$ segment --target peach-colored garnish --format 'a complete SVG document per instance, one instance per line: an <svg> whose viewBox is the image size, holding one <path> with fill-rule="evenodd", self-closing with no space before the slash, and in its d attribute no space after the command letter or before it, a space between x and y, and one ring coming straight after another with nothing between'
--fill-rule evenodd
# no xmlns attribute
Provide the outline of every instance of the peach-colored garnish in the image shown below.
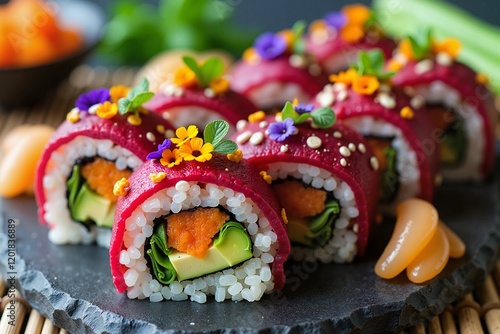
<svg viewBox="0 0 500 334"><path fill-rule="evenodd" d="M395 277L407 267L425 247L430 241L436 232L438 224L438 214L433 205L423 200L417 199L408 199L397 206L397 222L392 236L382 255L377 262L375 267L375 271L378 276L388 279Z"/></svg>
<svg viewBox="0 0 500 334"><path fill-rule="evenodd" d="M437 229L433 236L424 248L408 266L407 269L407 276L409 280L415 283L422 283L431 279L441 272L447 264L449 258L450 250L448 239L441 225L438 225Z"/></svg>
<svg viewBox="0 0 500 334"><path fill-rule="evenodd" d="M441 221L440 220L439 225L442 228L446 235L449 243L450 249L449 256L452 258L458 258L462 257L465 253L466 249L465 243L461 240L459 236Z"/></svg>

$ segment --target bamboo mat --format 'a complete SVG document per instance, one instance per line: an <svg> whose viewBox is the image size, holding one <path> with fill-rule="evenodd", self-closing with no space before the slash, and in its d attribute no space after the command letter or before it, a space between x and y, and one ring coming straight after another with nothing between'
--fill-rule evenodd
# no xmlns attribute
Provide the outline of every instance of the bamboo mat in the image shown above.
<svg viewBox="0 0 500 334"><path fill-rule="evenodd" d="M101 67L93 68L87 65L82 65L75 70L67 81L60 85L56 92L49 96L37 106L29 109L22 109L6 111L0 109L0 142L8 131L21 124L37 124L44 123L57 127L64 119L67 112L72 108L77 97L81 92L100 87L108 87L114 84L131 85L136 72L133 68L120 68L112 70ZM498 261L492 273L488 276L486 281L472 293L467 294L461 301L449 306L445 312L426 323L420 324L409 329L410 334L439 333L451 334L458 333L496 333L500 334L500 261ZM49 320L44 318L37 310L31 309L28 303L18 295L14 299L6 295L8 291L5 281L0 277L0 295L3 296L1 304L0 334L15 334L19 333L40 334L62 334L67 332L54 326ZM15 326L9 325L10 318L8 312L3 312L12 299L15 303L16 319ZM497 134L500 134L500 128L497 127Z"/></svg>

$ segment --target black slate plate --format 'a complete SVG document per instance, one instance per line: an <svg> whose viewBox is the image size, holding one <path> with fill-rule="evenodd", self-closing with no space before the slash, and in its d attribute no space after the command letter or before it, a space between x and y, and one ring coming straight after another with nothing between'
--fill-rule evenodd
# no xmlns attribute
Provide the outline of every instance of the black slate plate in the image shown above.
<svg viewBox="0 0 500 334"><path fill-rule="evenodd" d="M94 246L56 246L48 242L46 227L37 223L36 206L32 198L27 197L1 201L0 206L3 223L0 244L7 245L6 226L9 219L16 218L19 222L16 228L17 259L14 270L7 270L7 250L1 250L0 271L4 277L12 276L6 273L13 271L23 295L33 306L59 326L73 333L116 332L145 333L182 331L189 332L229 332L234 333L267 332L310 332L314 331L367 332L397 331L432 317L481 283L492 268L499 253L500 237L500 224L497 214L499 205L497 181L479 186L444 186L437 193L436 204L441 217L467 244L467 254L459 260L451 260L440 276L424 285L411 284L403 274L389 281L378 278L373 272L373 267L393 231L390 222L375 228L366 257L348 265L318 265L308 262L287 264L288 279L284 292L269 295L257 303L233 302L216 303L212 297L207 304L197 304L190 301L151 303L147 300L129 300L115 291L110 277L107 250Z"/></svg>

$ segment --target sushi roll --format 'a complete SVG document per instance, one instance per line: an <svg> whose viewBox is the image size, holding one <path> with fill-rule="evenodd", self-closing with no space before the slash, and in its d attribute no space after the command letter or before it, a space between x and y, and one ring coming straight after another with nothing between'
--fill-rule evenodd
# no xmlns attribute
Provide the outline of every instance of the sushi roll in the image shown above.
<svg viewBox="0 0 500 334"><path fill-rule="evenodd" d="M423 105L415 105L403 91L391 86L389 80L394 73L384 72L384 57L380 51L376 50L367 53L361 52L359 61L353 68L330 77L333 83L326 86L313 102L319 106L333 108L338 117L365 137L377 156L381 173L380 208L383 213L390 214L394 213L396 205L405 199L416 197L429 201L433 198L435 185L441 181L438 173L439 163L439 146L434 135L434 128L431 118Z"/></svg>
<svg viewBox="0 0 500 334"><path fill-rule="evenodd" d="M253 47L246 50L241 61L235 64L231 72L232 79L231 84L232 89L246 96L259 108L268 112L279 111L286 102L296 98L303 102L309 101L313 96L321 90L328 80L326 75L313 57L304 52L304 40L302 35L305 25L299 21L291 30L286 30L276 33L267 32L259 36L255 41Z"/></svg>
<svg viewBox="0 0 500 334"><path fill-rule="evenodd" d="M476 182L485 180L491 173L494 161L494 151L495 147L494 126L496 122L496 114L494 104L494 97L487 87L488 80L486 75L477 73L466 65L456 60L460 49L460 42L455 39L435 40L430 33L417 37L409 37L401 42L396 54L389 64L390 68L399 71L392 80L394 84L404 89L409 94L413 95L414 103L425 103L435 126L440 147L441 170L445 181L455 182L472 181Z"/></svg>
<svg viewBox="0 0 500 334"><path fill-rule="evenodd" d="M377 48L383 51L386 59L392 56L392 51L396 47L396 43L384 34L374 14L368 7L358 4L344 6L340 12L331 12L326 14L322 20L318 20L311 23L307 37L306 51L315 56L320 64L329 75L347 69L352 62L356 60L359 51L365 51Z"/></svg>
<svg viewBox="0 0 500 334"><path fill-rule="evenodd" d="M117 197L113 193L114 183L123 177L127 177L145 161L148 154L164 141L166 134L173 131L169 124L158 115L150 112L141 107L141 103L152 96L147 90L147 81L143 81L140 85L131 89L124 86L97 89L83 94L76 100L76 107L68 113L66 121L59 126L45 147L37 166L35 180L35 194L38 207L39 221L49 226L49 240L56 244L87 244L95 241L103 247L109 247L109 243Z"/></svg>
<svg viewBox="0 0 500 334"><path fill-rule="evenodd" d="M213 295L218 303L226 299L255 301L260 299L264 294L283 287L285 281L283 265L289 253L290 247L285 230L286 214L278 204L266 182L241 156L235 143L228 140L222 140L230 127L223 121L213 121L204 130L204 139L197 137L198 129L194 126L179 129L167 146L160 147L155 154L156 158L148 161L132 174L130 179L118 182L116 189L121 196L118 201L110 251L110 261L114 283L118 292L126 291L129 298L147 298L151 301L172 300L176 301L188 299L200 303L207 302L207 296Z"/></svg>
<svg viewBox="0 0 500 334"><path fill-rule="evenodd" d="M281 205L285 208L288 220L287 228L292 247L292 259L299 261L305 258L318 260L325 263L334 262L343 263L352 261L356 255L363 255L368 239L376 208L379 181L378 162L364 138L342 122L335 122L333 110L326 108L312 109L312 106L287 104L280 115L263 117L260 121L254 117L249 121L241 121L240 129L235 138L244 156L267 180Z"/></svg>
<svg viewBox="0 0 500 334"><path fill-rule="evenodd" d="M175 127L181 127L191 125L195 125L200 128L204 128L207 124L214 120L221 119L226 120L231 126L231 133L237 121L255 111L256 107L245 97L230 88L228 78L222 75L225 65L219 57L210 57L200 64L192 57L184 55L183 60L184 64L177 68L172 79L162 84L161 89L145 106L149 109L161 115Z"/></svg>

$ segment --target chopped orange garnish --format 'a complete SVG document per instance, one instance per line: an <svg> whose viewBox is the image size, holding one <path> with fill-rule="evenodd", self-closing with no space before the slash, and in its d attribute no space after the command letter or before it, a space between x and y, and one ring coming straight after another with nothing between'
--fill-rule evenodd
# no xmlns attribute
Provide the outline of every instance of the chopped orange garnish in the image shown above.
<svg viewBox="0 0 500 334"><path fill-rule="evenodd" d="M166 218L167 224L167 242L169 246L174 248L179 251L201 258L205 256L208 249L212 243L213 237L218 233L220 229L229 218L227 214L221 211L217 208L198 208L193 211L185 211L171 215Z"/></svg>
<svg viewBox="0 0 500 334"><path fill-rule="evenodd" d="M175 71L174 75L173 84L182 87L190 87L196 84L197 82L195 73L188 67L186 66L181 66Z"/></svg>
<svg viewBox="0 0 500 334"><path fill-rule="evenodd" d="M364 36L365 35L364 30L362 26L357 24L346 24L342 29L340 33L342 39L348 43L355 43L361 40Z"/></svg>
<svg viewBox="0 0 500 334"><path fill-rule="evenodd" d="M258 111L253 113L248 116L248 121L252 123L255 123L260 122L264 120L266 115L264 111Z"/></svg>
<svg viewBox="0 0 500 334"><path fill-rule="evenodd" d="M416 58L414 55L413 48L410 41L408 39L404 39L399 43L398 47L399 53L403 54L408 60L416 60Z"/></svg>
<svg viewBox="0 0 500 334"><path fill-rule="evenodd" d="M272 187L281 206L285 208L287 215L293 218L302 218L314 216L324 211L325 207L325 203L327 195L326 191L309 187L306 188L301 182L294 180L290 180L280 183L275 183Z"/></svg>
<svg viewBox="0 0 500 334"><path fill-rule="evenodd" d="M216 95L222 94L228 91L229 89L229 83L226 79L222 78L218 78L209 83L209 87L213 90Z"/></svg>
<svg viewBox="0 0 500 334"><path fill-rule="evenodd" d="M122 178L115 183L113 187L113 192L114 196L118 197L119 196L125 196L128 194L130 183L127 178Z"/></svg>
<svg viewBox="0 0 500 334"><path fill-rule="evenodd" d="M352 5L347 5L342 8L342 12L347 16L349 25L350 24L363 25L369 18L371 14L370 15L370 10L367 6L360 4L354 4Z"/></svg>
<svg viewBox="0 0 500 334"><path fill-rule="evenodd" d="M373 76L363 75L365 76L359 76L354 80L352 85L352 89L356 92L363 95L370 95L372 94L379 88L380 84L377 78Z"/></svg>
<svg viewBox="0 0 500 334"><path fill-rule="evenodd" d="M227 159L234 162L238 162L237 163L241 161L243 157L243 154L241 150L239 149L238 149L233 153L227 154Z"/></svg>
<svg viewBox="0 0 500 334"><path fill-rule="evenodd" d="M359 76L356 70L351 68L346 71L341 72L337 74L338 75L333 74L328 77L331 82L335 82L345 84L346 86L350 86L353 82L355 78Z"/></svg>
<svg viewBox="0 0 500 334"><path fill-rule="evenodd" d="M265 171L260 171L259 175L263 178L266 183L270 185L272 182L272 177Z"/></svg>
<svg viewBox="0 0 500 334"><path fill-rule="evenodd" d="M258 54L255 50L254 48L249 48L245 50L242 56L242 59L246 62L252 65L255 65L259 63L260 59L259 55Z"/></svg>
<svg viewBox="0 0 500 334"><path fill-rule="evenodd" d="M459 40L454 38L449 38L440 42L434 43L433 44L433 51L436 55L437 54L442 52L447 54L453 58L456 58L460 50L461 46L461 44Z"/></svg>
<svg viewBox="0 0 500 334"><path fill-rule="evenodd" d="M489 78L486 74L482 73L477 73L476 76L476 82L483 85L488 85L489 83Z"/></svg>
<svg viewBox="0 0 500 334"><path fill-rule="evenodd" d="M413 119L414 117L414 111L408 106L406 106L402 108L400 112L400 116L405 119Z"/></svg>
<svg viewBox="0 0 500 334"><path fill-rule="evenodd" d="M85 179L92 190L114 202L117 200L117 196L112 192L117 181L123 178L128 179L132 172L129 170L117 170L115 163L101 158L96 158L91 162L83 164L81 168L81 175Z"/></svg>

